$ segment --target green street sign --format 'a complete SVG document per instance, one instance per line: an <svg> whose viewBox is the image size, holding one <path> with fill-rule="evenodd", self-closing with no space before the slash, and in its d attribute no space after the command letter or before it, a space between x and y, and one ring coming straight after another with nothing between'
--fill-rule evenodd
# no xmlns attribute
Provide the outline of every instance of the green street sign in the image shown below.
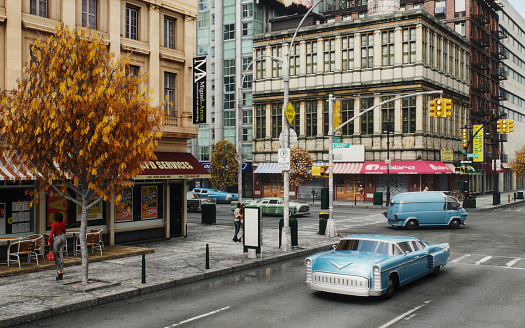
<svg viewBox="0 0 525 328"><path fill-rule="evenodd" d="M341 137L333 137L333 142L336 143L340 143L341 141Z"/></svg>

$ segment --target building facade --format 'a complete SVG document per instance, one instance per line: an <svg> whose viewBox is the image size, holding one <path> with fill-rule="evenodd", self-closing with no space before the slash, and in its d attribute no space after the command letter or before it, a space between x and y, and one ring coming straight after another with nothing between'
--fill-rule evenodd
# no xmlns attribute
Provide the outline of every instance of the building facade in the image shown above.
<svg viewBox="0 0 525 328"><path fill-rule="evenodd" d="M364 199L371 199L374 192L381 191L384 196L388 184L393 193L422 190L427 186L432 190L459 190L459 178L455 176L453 162L463 159L461 144L461 128L469 123L469 84L470 78L469 63L470 53L468 41L463 37L424 10L409 10L359 18L359 13L334 14L325 21L321 17L309 26L301 26L291 50L290 65L290 100L296 114L290 126L297 135L297 144L311 152L314 162L328 163L328 96L333 93L340 105L341 121L345 122L365 110L386 100L393 100L361 116L343 127L338 137L342 144L365 146L362 160L334 162L334 199L360 199L357 189L362 185L365 189ZM256 66L253 85L254 123L253 147L255 196L282 195L283 190L281 173L276 167L279 136L283 126L282 71L268 58ZM295 29L276 30L284 18L274 20L272 32L254 38L254 57L269 54L286 52ZM443 97L453 99L453 116L448 118L430 118L428 102L438 96L422 94L396 100L402 94L443 90ZM309 185L290 188L290 198L312 198L311 191L327 186L326 179L315 179ZM384 174L387 157L393 162L389 174ZM443 164L444 153L449 160Z"/></svg>
<svg viewBox="0 0 525 328"><path fill-rule="evenodd" d="M135 0L24 0L18 1L0 0L0 89L5 90L15 87L17 79L23 76L22 70L30 55L30 48L34 40L51 34L58 24L91 28L100 32L108 46L108 50L117 56L131 56L131 74L149 74L148 89L153 89L153 105L158 105L166 99L173 104L166 107L162 138L156 151L159 162L148 163L147 168L142 175L136 178L134 187L122 192L131 210L124 211L108 201L101 203L90 215L89 226L102 228L109 244L141 239L186 235L186 192L188 179L207 175L207 171L187 152L187 140L197 137L197 127L192 125L191 115L192 111L192 59L195 55L197 4L174 0L157 1ZM80 223L76 205L60 197L43 196L41 201L33 207L28 206L30 200L23 190L37 187L36 182L22 173L10 171L5 162L9 160L2 157L0 196L3 215L0 219L0 236L22 236L32 233L44 233L49 230L53 213L61 212L66 216L68 228L78 227ZM189 163L189 166L163 166L161 162L180 163ZM146 207L142 199L146 196L152 200ZM18 177L22 182L13 182Z"/></svg>

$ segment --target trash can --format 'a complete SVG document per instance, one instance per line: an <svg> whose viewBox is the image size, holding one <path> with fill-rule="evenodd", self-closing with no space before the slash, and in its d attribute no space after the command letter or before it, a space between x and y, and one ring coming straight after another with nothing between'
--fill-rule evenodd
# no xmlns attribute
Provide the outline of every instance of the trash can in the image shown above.
<svg viewBox="0 0 525 328"><path fill-rule="evenodd" d="M320 212L319 217L319 235L325 235L326 228L327 224L327 220L329 217L329 213L327 212Z"/></svg>
<svg viewBox="0 0 525 328"><path fill-rule="evenodd" d="M374 192L373 201L373 205L377 205L381 206L382 204L383 197L383 193L381 192Z"/></svg>
<svg viewBox="0 0 525 328"><path fill-rule="evenodd" d="M214 204L202 204L202 224L216 224L216 205Z"/></svg>
<svg viewBox="0 0 525 328"><path fill-rule="evenodd" d="M474 196L470 196L469 194L468 200L469 208L476 208L476 197Z"/></svg>
<svg viewBox="0 0 525 328"><path fill-rule="evenodd" d="M321 191L321 209L328 209L329 205L329 197L328 188L322 188Z"/></svg>
<svg viewBox="0 0 525 328"><path fill-rule="evenodd" d="M494 191L493 194L493 204L491 205L500 205L501 201L501 193L498 191Z"/></svg>
<svg viewBox="0 0 525 328"><path fill-rule="evenodd" d="M296 218L294 217L290 217L289 220L289 225L291 232L291 246L298 246L298 222ZM284 219L280 219L279 224L279 248L281 247L282 241L282 229L284 226Z"/></svg>
<svg viewBox="0 0 525 328"><path fill-rule="evenodd" d="M524 199L523 191L518 191L517 194L517 199Z"/></svg>

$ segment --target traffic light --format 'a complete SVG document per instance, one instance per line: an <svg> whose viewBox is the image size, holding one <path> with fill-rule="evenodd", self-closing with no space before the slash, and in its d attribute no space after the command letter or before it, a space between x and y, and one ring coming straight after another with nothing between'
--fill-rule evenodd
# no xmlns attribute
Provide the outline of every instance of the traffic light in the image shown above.
<svg viewBox="0 0 525 328"><path fill-rule="evenodd" d="M316 165L315 165L313 166L312 167L312 176L320 176L321 174L321 167Z"/></svg>
<svg viewBox="0 0 525 328"><path fill-rule="evenodd" d="M507 130L507 120L503 119L502 121L501 119L501 133L505 133L509 132Z"/></svg>
<svg viewBox="0 0 525 328"><path fill-rule="evenodd" d="M434 118L435 116L436 103L436 99L432 100L431 100L429 104L430 113L430 117Z"/></svg>
<svg viewBox="0 0 525 328"><path fill-rule="evenodd" d="M333 130L334 130L341 125L341 119L340 106L338 102L334 102L333 105Z"/></svg>
<svg viewBox="0 0 525 328"><path fill-rule="evenodd" d="M498 133L502 133L502 121L501 119L497 121L497 131Z"/></svg>
<svg viewBox="0 0 525 328"><path fill-rule="evenodd" d="M439 118L443 117L444 113L443 99L441 98L439 98L435 100L436 107L435 108L435 117Z"/></svg>
<svg viewBox="0 0 525 328"><path fill-rule="evenodd" d="M442 117L452 117L452 99L444 98L443 97L444 111L444 116Z"/></svg>
<svg viewBox="0 0 525 328"><path fill-rule="evenodd" d="M508 120L507 124L508 124L507 128L507 132L513 132L513 120Z"/></svg>
<svg viewBox="0 0 525 328"><path fill-rule="evenodd" d="M468 136L467 131L469 131L465 128L463 128L462 131L462 144L464 148L467 148L468 144L468 138L467 140Z"/></svg>

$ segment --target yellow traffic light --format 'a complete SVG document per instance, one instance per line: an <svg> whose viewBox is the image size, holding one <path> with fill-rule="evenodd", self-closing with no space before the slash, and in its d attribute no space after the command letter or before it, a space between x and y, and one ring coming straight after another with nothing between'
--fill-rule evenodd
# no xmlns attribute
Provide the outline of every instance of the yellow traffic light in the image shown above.
<svg viewBox="0 0 525 328"><path fill-rule="evenodd" d="M497 131L498 133L502 133L502 120L498 120L497 123Z"/></svg>
<svg viewBox="0 0 525 328"><path fill-rule="evenodd" d="M333 105L333 130L334 130L341 125L341 119L340 106L338 102L334 102Z"/></svg>
<svg viewBox="0 0 525 328"><path fill-rule="evenodd" d="M507 132L513 132L513 120L508 120L507 124L508 124L507 128Z"/></svg>
<svg viewBox="0 0 525 328"><path fill-rule="evenodd" d="M442 117L452 117L452 99L444 98L443 97L444 109L444 116Z"/></svg>
<svg viewBox="0 0 525 328"><path fill-rule="evenodd" d="M468 133L466 128L463 128L462 131L462 144L464 148L467 148L468 142L468 136L467 132Z"/></svg>
<svg viewBox="0 0 525 328"><path fill-rule="evenodd" d="M443 99L441 98L439 98L435 100L436 107L435 108L435 117L439 118L443 117L444 110L443 103Z"/></svg>
<svg viewBox="0 0 525 328"><path fill-rule="evenodd" d="M315 176L320 176L321 174L321 167L316 165L312 166L312 175Z"/></svg>
<svg viewBox="0 0 525 328"><path fill-rule="evenodd" d="M431 100L429 104L430 113L430 117L435 117L436 101L437 100Z"/></svg>
<svg viewBox="0 0 525 328"><path fill-rule="evenodd" d="M507 130L507 120L503 119L502 121L501 119L501 133L505 133L509 132Z"/></svg>

